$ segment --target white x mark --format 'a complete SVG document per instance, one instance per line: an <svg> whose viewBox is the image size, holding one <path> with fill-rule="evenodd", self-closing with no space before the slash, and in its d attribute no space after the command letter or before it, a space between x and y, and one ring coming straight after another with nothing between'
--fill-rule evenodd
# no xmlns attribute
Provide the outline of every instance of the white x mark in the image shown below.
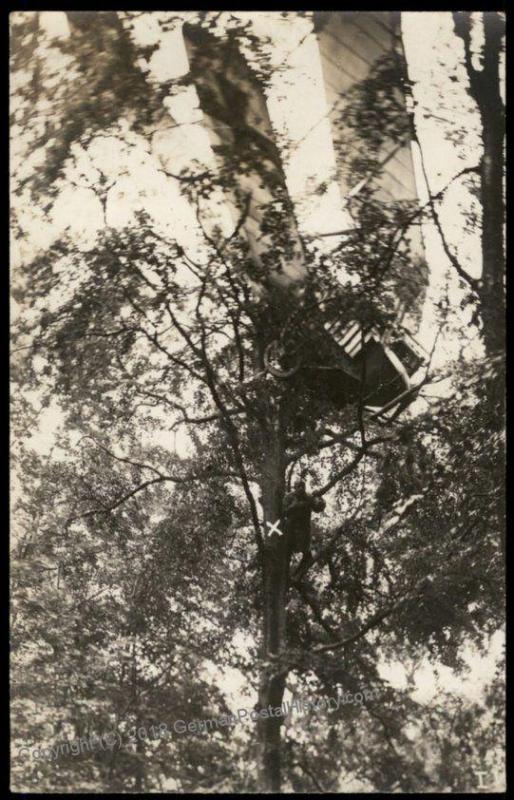
<svg viewBox="0 0 514 800"><path fill-rule="evenodd" d="M268 531L268 535L270 535L275 532L276 533L277 533L280 537L283 533L278 526L280 521L278 518L276 522L272 524L271 522L267 521L267 525L269 526L270 530Z"/></svg>

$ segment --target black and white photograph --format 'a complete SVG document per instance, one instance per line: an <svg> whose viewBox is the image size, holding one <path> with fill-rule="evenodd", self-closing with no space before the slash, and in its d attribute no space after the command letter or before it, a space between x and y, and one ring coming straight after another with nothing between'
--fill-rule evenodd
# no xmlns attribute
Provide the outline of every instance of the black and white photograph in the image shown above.
<svg viewBox="0 0 514 800"><path fill-rule="evenodd" d="M250 794L505 793L506 788L505 699L505 7L482 10L36 10L21 2L9 15L10 253L10 791L17 794Z"/></svg>

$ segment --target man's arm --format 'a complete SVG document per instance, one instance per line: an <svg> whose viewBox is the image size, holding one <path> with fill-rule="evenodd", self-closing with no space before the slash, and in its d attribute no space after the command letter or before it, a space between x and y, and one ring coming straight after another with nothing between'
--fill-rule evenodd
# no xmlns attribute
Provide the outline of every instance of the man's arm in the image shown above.
<svg viewBox="0 0 514 800"><path fill-rule="evenodd" d="M283 504L284 512L287 512L295 502L296 496L295 492L291 492L285 496Z"/></svg>

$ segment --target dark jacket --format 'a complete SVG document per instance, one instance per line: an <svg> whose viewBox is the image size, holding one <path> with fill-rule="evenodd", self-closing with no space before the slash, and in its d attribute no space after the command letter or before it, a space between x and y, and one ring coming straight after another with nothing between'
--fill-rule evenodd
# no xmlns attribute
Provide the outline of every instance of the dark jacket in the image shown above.
<svg viewBox="0 0 514 800"><path fill-rule="evenodd" d="M312 496L306 493L299 494L295 491L290 493L285 497L284 504L284 528L290 540L293 551L301 551L310 545L311 513L325 509L325 501L320 498Z"/></svg>

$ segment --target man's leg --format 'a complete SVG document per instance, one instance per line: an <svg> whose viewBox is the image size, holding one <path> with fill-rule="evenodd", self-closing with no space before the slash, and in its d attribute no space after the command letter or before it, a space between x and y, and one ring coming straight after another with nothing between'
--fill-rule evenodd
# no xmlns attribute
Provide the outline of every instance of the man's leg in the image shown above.
<svg viewBox="0 0 514 800"><path fill-rule="evenodd" d="M310 536L307 536L302 543L302 548L300 552L302 553L302 557L294 573L295 579L299 579L303 577L306 573L312 564L314 560L311 552L310 543Z"/></svg>

